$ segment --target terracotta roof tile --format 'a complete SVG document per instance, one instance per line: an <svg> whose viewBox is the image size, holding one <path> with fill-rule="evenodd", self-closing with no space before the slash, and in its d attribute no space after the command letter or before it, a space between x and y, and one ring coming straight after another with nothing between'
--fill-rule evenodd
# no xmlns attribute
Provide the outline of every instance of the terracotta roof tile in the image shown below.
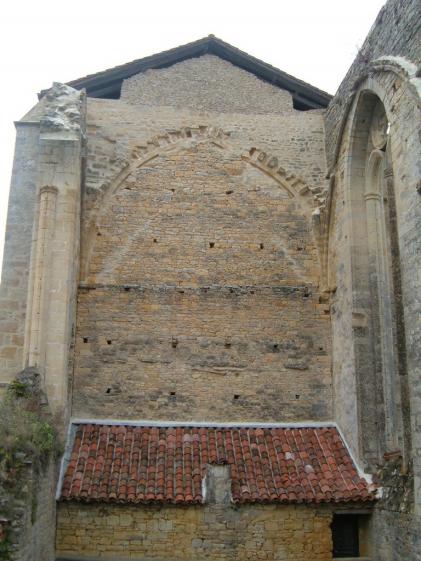
<svg viewBox="0 0 421 561"><path fill-rule="evenodd" d="M236 503L262 502L309 503L329 502L370 501L375 500L375 490L359 475L350 455L336 428L332 427L271 428L151 427L125 425L77 424L70 459L65 470L61 492L61 500L69 500L135 503L163 502L177 504L203 504L202 486L207 464L228 464L231 469L232 500Z"/></svg>

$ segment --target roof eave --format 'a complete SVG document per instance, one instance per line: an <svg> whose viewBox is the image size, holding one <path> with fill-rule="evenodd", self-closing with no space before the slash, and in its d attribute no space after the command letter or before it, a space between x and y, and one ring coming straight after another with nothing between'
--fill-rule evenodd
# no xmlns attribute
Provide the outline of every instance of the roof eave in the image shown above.
<svg viewBox="0 0 421 561"><path fill-rule="evenodd" d="M327 106L331 99L331 95L284 72L236 48L213 36L209 36L194 42L104 71L69 82L67 84L77 89L86 89L87 95L93 97L118 98L123 80L150 69L158 69L167 67L187 59L200 57L206 54L213 54L253 74L257 77L278 87L290 91L296 101L310 109L323 108Z"/></svg>

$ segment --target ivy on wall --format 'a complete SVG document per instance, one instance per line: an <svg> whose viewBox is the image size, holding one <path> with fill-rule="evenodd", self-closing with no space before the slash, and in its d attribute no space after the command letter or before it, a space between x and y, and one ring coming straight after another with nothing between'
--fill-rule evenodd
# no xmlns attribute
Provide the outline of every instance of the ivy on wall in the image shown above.
<svg viewBox="0 0 421 561"><path fill-rule="evenodd" d="M42 475L49 461L60 453L57 434L49 410L47 400L40 386L40 375L34 368L27 368L16 377L9 385L7 391L0 404L0 560L12 560L19 543L19 534L22 527L22 504L25 512L30 514L30 523L35 524L37 512L37 485L32 482Z"/></svg>

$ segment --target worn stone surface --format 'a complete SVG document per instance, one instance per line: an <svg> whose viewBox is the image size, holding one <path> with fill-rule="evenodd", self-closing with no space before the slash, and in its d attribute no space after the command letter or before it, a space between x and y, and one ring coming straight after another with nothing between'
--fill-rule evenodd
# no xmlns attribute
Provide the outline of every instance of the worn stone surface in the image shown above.
<svg viewBox="0 0 421 561"><path fill-rule="evenodd" d="M80 92L64 84L54 82L53 86L46 95L46 109L41 118L41 125L44 131L72 131L79 132L83 126L83 97Z"/></svg>
<svg viewBox="0 0 421 561"><path fill-rule="evenodd" d="M124 81L122 86L121 99L125 102L153 106L172 106L224 113L237 113L259 114L292 112L292 97L289 93L263 81L249 73L214 55L205 55L198 58L191 59L161 70L150 70L144 73L136 75Z"/></svg>
<svg viewBox="0 0 421 561"><path fill-rule="evenodd" d="M79 290L72 414L84 417L119 417L122 410L127 418L210 420L325 420L331 416L329 310L319 302L320 265L311 227L311 213L317 204L310 189L301 195L307 177L313 189L321 188L324 165L320 114L294 112L294 116L278 116L279 126L263 116L237 115L206 115L166 108L159 112L162 136L152 136L158 116L149 109L122 107L94 101L88 113L88 129L95 126L95 142L88 153L87 180L89 187L84 200L84 244L83 285ZM116 153L122 132L127 140L136 137L139 144L121 180L115 179L103 187L103 173L110 173L109 138L114 139ZM299 160L308 162L303 178L292 176L281 166L288 166L294 174ZM151 137L151 145L139 142L146 133ZM272 155L269 151L276 141L278 148ZM189 128L178 128L188 122Z"/></svg>
<svg viewBox="0 0 421 561"><path fill-rule="evenodd" d="M37 140L39 148L37 182L38 201L37 219L34 225L31 253L31 268L28 287L24 350L24 365L37 367L43 376L50 405L54 413L64 414L63 421L65 425L69 401L67 395L69 383L68 375L72 358L70 351L73 339L75 318L76 288L79 266L79 246L82 157L82 147L84 140L85 109L84 94L65 85L55 84L47 95L47 102L40 120L40 134Z"/></svg>
<svg viewBox="0 0 421 561"><path fill-rule="evenodd" d="M1 284L0 285L0 355L1 375L0 382L5 383L11 381L22 366L26 307L32 231L36 205L36 177L37 169L39 124L35 123L31 125L18 125L17 132L14 163L9 201Z"/></svg>
<svg viewBox="0 0 421 561"><path fill-rule="evenodd" d="M345 130L332 197L333 216L331 230L334 241L330 257L331 289L335 292L332 298L333 356L337 419L348 433L347 436L359 451L364 438L364 446L373 446L366 458L378 454L375 449L379 442L376 425L381 429L385 422L388 403L382 389L370 374L375 340L373 334L375 316L370 315L373 304L373 278L368 271L367 243L374 221L367 222L363 191L368 189L366 180L352 179L365 165L370 150L352 152L354 139L363 138L365 125L354 130L350 127L355 117L355 109ZM409 449L411 445L408 439L412 438L412 446L418 447L415 412L419 410L417 381L419 344L419 324L418 309L419 279L416 274L419 251L419 236L414 235L420 228L419 196L416 190L420 149L417 128L420 118L414 95L404 82L392 86L395 80L394 74L380 73L375 78L363 84L363 88L370 88L382 98L388 111L394 102L395 113L390 123L391 139L390 169L393 173L392 190L379 208L382 213L386 210L385 202L395 201L396 246L391 256L397 266L391 269L392 276L400 272L400 286L394 285L394 321L403 333L400 317L405 317L405 339L402 344L396 343L398 361L395 379L401 387L392 393L397 406L402 410L402 425L396 431L401 433L399 446ZM360 434L345 427L359 427L358 414L363 421L371 423L372 428ZM349 383L357 385L354 401L349 399ZM365 388L366 393L364 400L357 393ZM400 92L389 99L385 92ZM412 427L409 426L409 412L412 408ZM403 305L403 311L399 313L399 305Z"/></svg>
<svg viewBox="0 0 421 561"><path fill-rule="evenodd" d="M328 325L325 315L321 315L312 297L303 297L303 291L251 287L182 289L160 287L149 289L99 288L79 293L78 328L73 408L74 415L81 417L118 417L137 418L229 421L253 419L264 420L327 419L330 415L330 382L328 352L328 335L320 336ZM297 370L292 358L298 356L306 365L306 369ZM288 327L289 332L282 337L278 335ZM318 337L313 330L314 324L318 325Z"/></svg>
<svg viewBox="0 0 421 561"><path fill-rule="evenodd" d="M56 508L55 497L56 466L54 461L50 460L46 466L40 471L35 470L30 463L21 468L21 479L18 489L11 489L7 483L3 484L0 490L0 516L5 532L5 537L9 546L9 557L3 557L12 561L53 561L55 557L54 549Z"/></svg>
<svg viewBox="0 0 421 561"><path fill-rule="evenodd" d="M266 505L234 507L220 504L189 507L137 507L96 505L88 506L61 503L58 510L57 554L64 557L73 554L111 559L118 555L122 559L170 559L188 560L192 559L235 560L261 560L327 561L333 558L330 527L331 513L329 508L298 506L274 506Z"/></svg>
<svg viewBox="0 0 421 561"><path fill-rule="evenodd" d="M419 530L421 526L421 518L410 514L406 514L379 508L374 512L372 529L373 535L373 560L376 561L418 561L420 558L421 546L421 535Z"/></svg>
<svg viewBox="0 0 421 561"><path fill-rule="evenodd" d="M420 343L419 300L420 288L419 267L421 215L418 186L420 153L419 132L419 81L416 77L419 54L419 28L411 25L419 13L419 3L390 1L383 9L362 50L368 60L358 57L329 108L326 117L327 149L330 165L337 152L330 196L330 209L328 286L331 294L334 403L334 415L361 461L375 469L380 464L385 493L373 518L375 560L416 559L421 555L420 543L415 528L419 525L420 497L420 435L418 418L421 404L419 386ZM383 108L390 126L386 149L375 151L379 137L370 132L374 111L380 104ZM385 163L379 179L369 173L373 155ZM393 453L404 456L402 473L393 471L389 457ZM346 117L340 143L335 143L342 125L341 119ZM390 332L382 336L382 322ZM382 56L384 60L375 63L371 60ZM386 256L386 265L376 255ZM388 53L406 58L387 57ZM388 360L392 368L384 368ZM387 390L388 377L392 385ZM381 250L373 250L376 243Z"/></svg>
<svg viewBox="0 0 421 561"><path fill-rule="evenodd" d="M9 393L0 403L1 428L0 434L0 558L12 561L54 561L55 510L55 498L57 469L49 407L39 372L35 368L31 367L19 372L9 387ZM40 437L47 438L47 434L52 438L46 442L40 441Z"/></svg>

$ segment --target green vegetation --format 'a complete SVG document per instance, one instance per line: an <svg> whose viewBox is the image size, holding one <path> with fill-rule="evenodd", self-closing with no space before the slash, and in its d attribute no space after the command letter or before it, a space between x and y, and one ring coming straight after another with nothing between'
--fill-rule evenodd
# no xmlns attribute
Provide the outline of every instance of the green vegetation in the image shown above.
<svg viewBox="0 0 421 561"><path fill-rule="evenodd" d="M27 473L24 468L30 466L32 473L31 477L41 477L49 459L57 455L59 451L57 434L52 422L44 397L39 387L38 373L27 373L26 379L17 379L10 384L6 394L0 403L0 515L11 521L15 519L14 513L17 506L30 500L31 522L35 522L37 513L36 478L33 487L33 496L28 498ZM5 561L11 560L16 531L7 525L0 534L0 560Z"/></svg>
<svg viewBox="0 0 421 561"><path fill-rule="evenodd" d="M0 478L4 483L11 482L18 473L23 464L30 462L38 470L55 450L56 442L56 434L49 418L43 413L33 397L29 393L28 387L23 383L15 381L9 386L8 391L0 406Z"/></svg>
<svg viewBox="0 0 421 561"><path fill-rule="evenodd" d="M9 533L10 532L6 531L4 536L0 540L0 560L5 561L7 561L11 559L11 551L12 549L10 540Z"/></svg>

